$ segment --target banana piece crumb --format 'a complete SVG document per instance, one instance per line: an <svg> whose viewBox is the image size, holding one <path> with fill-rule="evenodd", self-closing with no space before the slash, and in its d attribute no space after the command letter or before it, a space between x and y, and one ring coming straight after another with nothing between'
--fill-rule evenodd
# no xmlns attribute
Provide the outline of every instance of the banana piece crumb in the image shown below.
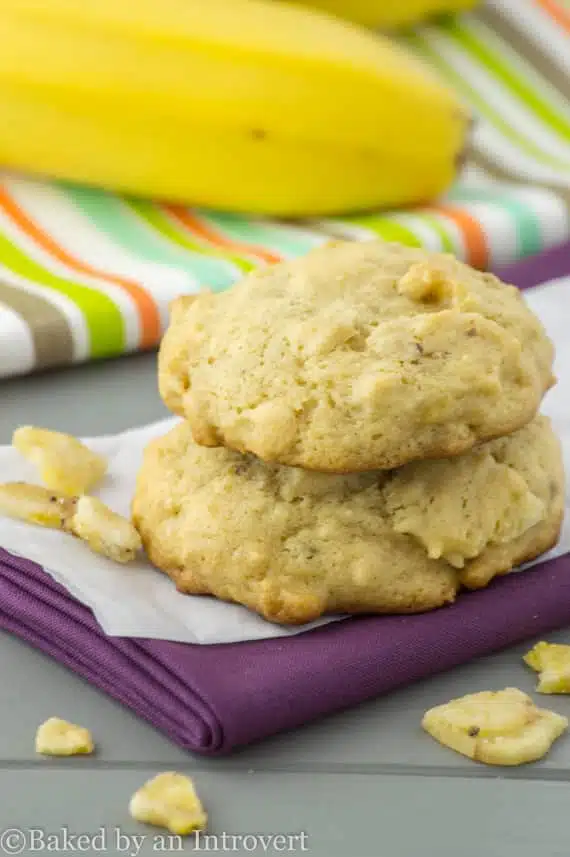
<svg viewBox="0 0 570 857"><path fill-rule="evenodd" d="M46 487L69 496L73 496L88 493L103 477L107 470L107 462L105 458L91 450L78 439L71 435L33 426L22 426L15 431L12 438L12 444L26 459L37 467L42 481Z"/></svg>
<svg viewBox="0 0 570 857"><path fill-rule="evenodd" d="M537 692L545 694L570 694L570 645L558 644L552 644L542 641L534 646L523 658L524 662L538 673L538 683L536 688Z"/></svg>
<svg viewBox="0 0 570 857"><path fill-rule="evenodd" d="M85 728L53 716L38 727L35 740L35 749L38 754L54 756L65 756L91 754L94 750L94 743L90 731Z"/></svg>
<svg viewBox="0 0 570 857"><path fill-rule="evenodd" d="M0 483L0 512L10 517L38 525L54 529L66 529L67 523L75 511L75 499L41 486L33 485L23 482Z"/></svg>
<svg viewBox="0 0 570 857"><path fill-rule="evenodd" d="M74 513L69 522L69 528L72 533L81 539L94 551L120 563L127 563L135 559L136 555L142 548L142 542L139 533L130 521L114 512L98 499L87 496L82 496L77 501Z"/></svg>
<svg viewBox="0 0 570 857"><path fill-rule="evenodd" d="M96 498L88 496L70 498L41 486L18 482L0 484L0 512L16 519L54 529L65 531L79 538L92 550L120 563L127 563L133 560L142 548L142 540L132 522L108 508L103 502Z"/></svg>
<svg viewBox="0 0 570 857"><path fill-rule="evenodd" d="M167 829L170 833L182 836L188 835L196 831L205 829L207 824L207 815L197 794L191 779L181 774L173 772L164 772L146 782L131 798L129 808L130 816L140 822Z"/></svg>
<svg viewBox="0 0 570 857"><path fill-rule="evenodd" d="M428 710L421 721L423 729L441 744L475 761L491 765L514 766L538 760L547 754L554 742L568 728L568 719L554 712L537 708L529 696L515 687L497 691L485 691L464 696Z"/></svg>

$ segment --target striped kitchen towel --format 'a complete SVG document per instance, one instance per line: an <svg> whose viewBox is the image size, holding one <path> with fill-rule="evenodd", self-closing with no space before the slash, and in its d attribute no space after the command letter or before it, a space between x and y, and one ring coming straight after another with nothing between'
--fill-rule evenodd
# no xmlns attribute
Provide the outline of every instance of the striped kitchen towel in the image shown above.
<svg viewBox="0 0 570 857"><path fill-rule="evenodd" d="M137 200L59 183L43 183L7 175L0 176L0 378L155 348L166 325L168 303L180 293L191 293L203 286L223 291L251 268L300 255L333 236L360 239L375 237L451 252L479 268L492 269L538 252L570 238L570 0L488 0L474 13L415 29L401 36L402 42L431 63L474 109L478 119L467 164L457 185L435 204L403 211L291 223L277 222Z"/></svg>

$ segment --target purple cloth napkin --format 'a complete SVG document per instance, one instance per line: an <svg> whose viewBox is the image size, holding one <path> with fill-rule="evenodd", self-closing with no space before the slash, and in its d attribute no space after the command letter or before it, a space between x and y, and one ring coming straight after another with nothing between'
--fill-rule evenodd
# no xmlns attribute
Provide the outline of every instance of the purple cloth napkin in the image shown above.
<svg viewBox="0 0 570 857"><path fill-rule="evenodd" d="M87 608L75 601L38 566L0 551L0 627L20 637L72 669L133 710L185 748L202 754L217 755L377 696L385 692L570 623L570 556L561 557L525 572L504 577L483 590L462 595L455 604L426 614L402 617L391 616L349 619L292 637L245 643L208 646L106 637Z"/></svg>
<svg viewBox="0 0 570 857"><path fill-rule="evenodd" d="M570 625L570 554L538 565L528 571L498 579L485 590L462 594L455 604L429 613L413 616L364 617L345 620L292 637L253 642L208 646L106 637L89 610L69 596L38 565L15 557L0 548L0 626L58 660L162 730L184 748L202 754L219 755L279 732L287 730L516 643ZM570 272L570 244L500 271L505 279L524 289Z"/></svg>
<svg viewBox="0 0 570 857"><path fill-rule="evenodd" d="M541 253L508 265L493 269L494 273L505 281L517 286L521 289L531 288L547 281L570 275L570 241Z"/></svg>

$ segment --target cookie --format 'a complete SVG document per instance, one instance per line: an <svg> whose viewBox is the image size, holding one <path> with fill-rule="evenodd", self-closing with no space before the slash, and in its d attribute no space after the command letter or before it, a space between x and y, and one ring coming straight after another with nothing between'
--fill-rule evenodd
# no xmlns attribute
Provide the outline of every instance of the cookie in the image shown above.
<svg viewBox="0 0 570 857"><path fill-rule="evenodd" d="M159 353L159 386L163 400L171 410L189 420L196 443L254 453L263 460L320 471L341 473L394 468L417 459L455 457L481 442L513 432L535 417L545 391L553 385L553 347L540 323L517 290L446 255L384 242L347 242L316 249L303 258L257 270L227 292L180 298L173 303L170 323Z"/></svg>
<svg viewBox="0 0 570 857"><path fill-rule="evenodd" d="M384 490L387 512L397 532L412 535L422 544L431 558L443 558L458 570L460 584L473 589L484 587L495 576L509 572L517 565L536 557L557 543L565 510L564 475L561 445L547 417L538 416L524 428L508 436L486 443L462 456L444 460L415 462L393 472Z"/></svg>
<svg viewBox="0 0 570 857"><path fill-rule="evenodd" d="M563 508L563 477L560 448L547 419L541 416L517 433L454 459L411 464L399 470L345 475L320 473L273 464L223 448L197 446L185 421L146 448L133 502L133 517L151 561L171 577L181 592L213 595L220 599L240 603L276 623L302 624L328 613L418 613L453 602L461 585L476 587L551 547L558 538Z"/></svg>

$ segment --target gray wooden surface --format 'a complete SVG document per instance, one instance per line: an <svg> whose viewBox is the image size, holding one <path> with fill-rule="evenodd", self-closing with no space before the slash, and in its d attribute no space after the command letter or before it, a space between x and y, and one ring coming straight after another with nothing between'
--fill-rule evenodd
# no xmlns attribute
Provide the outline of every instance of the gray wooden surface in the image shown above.
<svg viewBox="0 0 570 857"><path fill-rule="evenodd" d="M520 661L527 645L506 651L285 735L277 737L223 759L209 760L183 752L159 733L75 675L6 634L0 639L0 832L1 854L68 853L144 855L158 853L308 854L320 857L569 857L570 848L566 821L570 799L570 736L560 740L542 763L515 769L497 769L476 765L442 748L422 733L418 723L425 708L467 692L515 685L532 693L535 679ZM0 383L0 443L8 442L15 426L30 422L89 436L133 427L166 415L157 395L154 356L146 355L35 377ZM132 822L127 811L130 794L147 778L162 770L191 771L211 813L211 833L219 837L192 850L191 843L160 840L160 832ZM54 714L91 727L100 745L97 757L50 761L34 756L33 739L37 723ZM255 851L247 834L297 835L297 839L277 840L280 852L259 840ZM539 697L542 703L570 717L570 697ZM548 639L570 642L570 629Z"/></svg>

